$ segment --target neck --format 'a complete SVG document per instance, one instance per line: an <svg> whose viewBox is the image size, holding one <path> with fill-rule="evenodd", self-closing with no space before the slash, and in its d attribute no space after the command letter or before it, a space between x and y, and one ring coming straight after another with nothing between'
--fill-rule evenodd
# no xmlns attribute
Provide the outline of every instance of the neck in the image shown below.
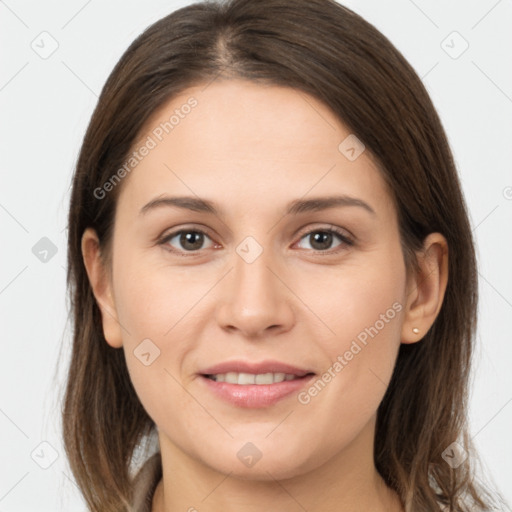
<svg viewBox="0 0 512 512"><path fill-rule="evenodd" d="M276 480L268 473L256 480L238 478L232 474L223 474L184 453L161 432L159 433L163 472L163 478L156 490L153 501L152 512L175 512L179 511L200 512L265 512L269 510L288 512L303 510L310 512L369 510L376 512L403 512L397 493L388 488L376 469L373 460L373 438L376 420L372 420L352 443L339 453L335 454L325 463L309 471L287 479Z"/></svg>

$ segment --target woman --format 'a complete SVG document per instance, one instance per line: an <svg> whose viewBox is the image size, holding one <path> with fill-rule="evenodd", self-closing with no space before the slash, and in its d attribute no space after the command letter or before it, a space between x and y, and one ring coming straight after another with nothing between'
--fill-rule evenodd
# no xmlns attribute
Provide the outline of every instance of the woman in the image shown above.
<svg viewBox="0 0 512 512"><path fill-rule="evenodd" d="M420 79L398 51L373 26L332 0L234 0L222 3L202 2L179 10L150 26L126 51L106 83L84 139L74 178L69 217L69 283L74 315L73 350L63 414L65 444L73 473L91 510L204 511L291 510L457 511L490 509L489 493L476 485L471 467L475 458L466 425L467 382L476 322L477 286L474 248L464 200L444 130ZM158 436L157 453L146 458L151 437ZM135 461L140 450L144 453L142 470Z"/></svg>

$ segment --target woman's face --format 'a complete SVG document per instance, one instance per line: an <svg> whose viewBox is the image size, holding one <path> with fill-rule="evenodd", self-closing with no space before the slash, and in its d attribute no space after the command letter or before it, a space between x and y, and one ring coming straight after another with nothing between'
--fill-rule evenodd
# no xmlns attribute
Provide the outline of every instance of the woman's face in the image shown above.
<svg viewBox="0 0 512 512"><path fill-rule="evenodd" d="M408 292L396 213L384 181L367 151L327 107L312 97L292 89L240 81L216 81L207 86L191 88L169 102L152 117L135 147L137 164L124 179L116 211L112 250L112 316L104 319L105 336L111 346L123 347L130 375L141 402L158 427L161 447L187 456L215 470L255 479L288 478L315 469L343 452L371 449L376 413L390 380L401 339ZM203 374L229 374L226 382L215 382ZM170 199L186 197L179 205Z"/></svg>

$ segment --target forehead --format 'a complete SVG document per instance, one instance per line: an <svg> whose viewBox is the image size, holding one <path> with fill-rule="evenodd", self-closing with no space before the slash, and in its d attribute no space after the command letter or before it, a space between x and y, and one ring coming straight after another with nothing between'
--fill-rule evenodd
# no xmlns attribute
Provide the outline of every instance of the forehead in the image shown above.
<svg viewBox="0 0 512 512"><path fill-rule="evenodd" d="M364 151L354 160L354 151L347 153L353 147L358 154L362 148L349 130L325 104L304 92L281 86L263 85L241 80L225 80L190 88L170 100L152 115L132 149L145 155L139 157L123 186L125 190L119 200L136 206L158 194L176 192L234 201L243 195L259 198L267 204L271 200L288 202L311 191L315 195L332 192L365 194L374 200L390 200L378 166L368 151Z"/></svg>

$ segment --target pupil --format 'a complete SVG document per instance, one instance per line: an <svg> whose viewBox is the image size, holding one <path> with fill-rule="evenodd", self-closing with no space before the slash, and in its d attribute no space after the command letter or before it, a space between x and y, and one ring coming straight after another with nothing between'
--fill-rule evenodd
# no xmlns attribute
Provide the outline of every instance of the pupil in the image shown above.
<svg viewBox="0 0 512 512"><path fill-rule="evenodd" d="M313 238L314 242L310 245L314 248L318 250L324 249L328 249L331 244L332 240L332 233L322 232L317 232L311 236L313 236ZM317 242L321 246L319 247L314 247Z"/></svg>

